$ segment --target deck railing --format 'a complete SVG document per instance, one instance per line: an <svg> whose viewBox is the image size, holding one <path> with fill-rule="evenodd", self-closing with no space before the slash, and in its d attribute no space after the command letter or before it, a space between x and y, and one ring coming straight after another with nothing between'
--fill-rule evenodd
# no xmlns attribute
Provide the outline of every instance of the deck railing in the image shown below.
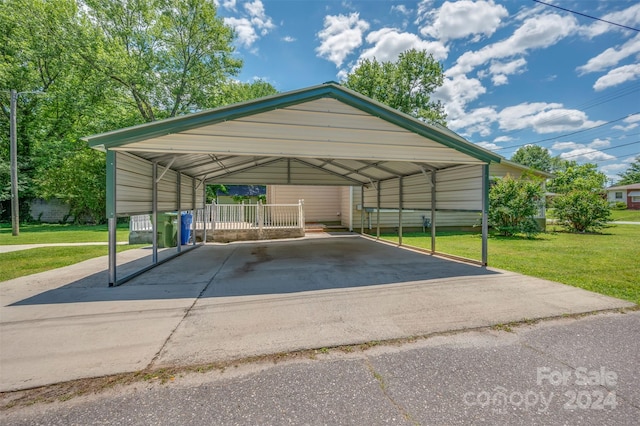
<svg viewBox="0 0 640 426"><path fill-rule="evenodd" d="M296 204L263 204L259 202L255 204L209 204L203 209L196 209L193 219L196 230L204 227L208 229L231 230L277 228L304 228L305 219L304 214L304 203L302 199ZM130 216L129 226L130 232L152 231L152 223L149 214ZM192 210L185 213L194 214Z"/></svg>
<svg viewBox="0 0 640 426"><path fill-rule="evenodd" d="M231 230L272 228L304 228L304 216L303 199L296 204L263 204L259 202L256 204L212 204L210 214L210 222L214 230L218 229Z"/></svg>

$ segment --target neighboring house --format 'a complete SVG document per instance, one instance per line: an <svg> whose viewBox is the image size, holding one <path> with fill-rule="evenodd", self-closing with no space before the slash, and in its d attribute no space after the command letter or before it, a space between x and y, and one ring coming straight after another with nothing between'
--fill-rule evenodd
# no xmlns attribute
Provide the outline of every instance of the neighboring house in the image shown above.
<svg viewBox="0 0 640 426"><path fill-rule="evenodd" d="M625 203L628 209L640 210L640 183L635 183L635 184L616 186L606 188L608 201L612 205L621 202Z"/></svg>
<svg viewBox="0 0 640 426"><path fill-rule="evenodd" d="M267 203L282 204L297 203L300 199L304 200L305 219L307 223L322 223L328 225L340 225L350 229L360 230L362 219L366 230L376 228L377 210L369 206L376 206L375 195L376 191L371 188L365 190L365 206L364 218L361 207L361 187L322 186L268 185L267 190ZM468 229L480 224L480 213L469 211L449 211L436 211L436 224L438 228L447 228ZM500 163L491 163L490 168L490 179L500 179L508 174L517 178L529 172L546 179L552 176L503 159ZM405 231L420 230L430 222L430 206L426 204L424 209L403 209L402 221ZM390 208L380 208L380 226L387 231L398 228L399 218L398 209ZM546 221L544 203L541 203L540 211L536 219L544 227ZM419 191L430 191L430 185L427 179L419 184Z"/></svg>

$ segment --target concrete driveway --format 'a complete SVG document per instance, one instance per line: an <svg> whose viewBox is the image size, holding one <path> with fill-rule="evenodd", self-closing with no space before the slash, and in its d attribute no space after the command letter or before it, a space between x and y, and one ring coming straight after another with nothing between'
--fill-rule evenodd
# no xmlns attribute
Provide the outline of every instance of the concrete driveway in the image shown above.
<svg viewBox="0 0 640 426"><path fill-rule="evenodd" d="M351 344L486 326L499 323L634 306L630 303L556 283L489 268L483 268L391 246L354 235L332 236L324 234L293 241L271 241L204 246L162 265L117 288L106 288L106 258L95 259L65 268L0 283L0 392L28 388L75 379L141 370L150 367L204 363L293 350ZM148 254L148 250L131 250L118 255L121 261L134 261Z"/></svg>

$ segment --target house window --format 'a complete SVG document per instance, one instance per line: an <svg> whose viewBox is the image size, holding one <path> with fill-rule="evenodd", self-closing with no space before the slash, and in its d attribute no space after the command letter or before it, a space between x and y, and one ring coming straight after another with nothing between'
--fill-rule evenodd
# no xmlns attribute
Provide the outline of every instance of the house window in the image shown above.
<svg viewBox="0 0 640 426"><path fill-rule="evenodd" d="M635 203L640 203L640 196L633 196L632 198L632 202Z"/></svg>
<svg viewBox="0 0 640 426"><path fill-rule="evenodd" d="M623 198L623 192L615 192L615 199L618 200L622 200Z"/></svg>

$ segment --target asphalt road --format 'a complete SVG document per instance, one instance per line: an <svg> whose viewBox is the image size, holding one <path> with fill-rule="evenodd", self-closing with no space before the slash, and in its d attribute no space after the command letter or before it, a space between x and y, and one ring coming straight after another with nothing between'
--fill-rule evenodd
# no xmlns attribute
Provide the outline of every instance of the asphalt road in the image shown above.
<svg viewBox="0 0 640 426"><path fill-rule="evenodd" d="M337 424L444 424L637 425L640 417L640 311L551 320L506 330L486 329L441 335L401 345L383 345L351 352L335 349L319 352L315 356L293 361L252 363L216 372L184 374L165 384L147 381L65 401L6 410L0 413L0 423L6 425L116 425Z"/></svg>

